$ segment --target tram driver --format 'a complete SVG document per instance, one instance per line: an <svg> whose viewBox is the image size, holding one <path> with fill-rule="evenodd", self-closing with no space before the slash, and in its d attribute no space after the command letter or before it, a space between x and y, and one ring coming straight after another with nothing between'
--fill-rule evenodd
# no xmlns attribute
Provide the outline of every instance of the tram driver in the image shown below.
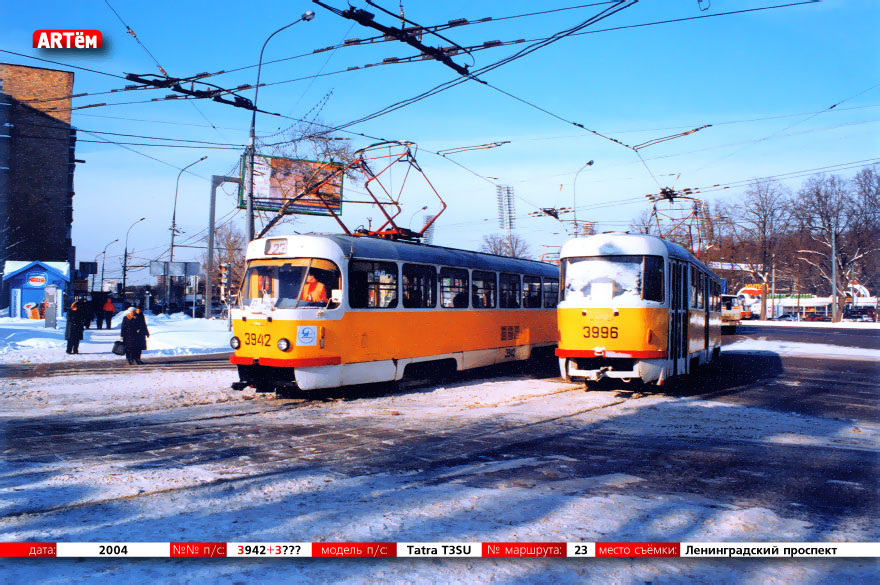
<svg viewBox="0 0 880 585"><path fill-rule="evenodd" d="M317 280L313 274L309 273L306 278L306 281L302 288L301 299L308 302L325 303L328 301L325 284Z"/></svg>

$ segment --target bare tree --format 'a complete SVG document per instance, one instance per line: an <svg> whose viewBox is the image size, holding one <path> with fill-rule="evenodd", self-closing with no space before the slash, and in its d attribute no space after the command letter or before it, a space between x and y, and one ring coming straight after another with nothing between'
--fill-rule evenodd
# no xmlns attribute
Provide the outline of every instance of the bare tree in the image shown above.
<svg viewBox="0 0 880 585"><path fill-rule="evenodd" d="M480 250L486 252L498 255L519 258L531 259L531 255L528 244L516 234L511 234L510 236L499 234L491 234L483 237L483 242Z"/></svg>
<svg viewBox="0 0 880 585"><path fill-rule="evenodd" d="M876 165L862 169L851 181L851 187L855 201L853 212L854 223L849 237L854 245L865 251L865 255L854 263L852 272L847 275L848 279L855 280L875 291L880 285L880 217L880 167Z"/></svg>
<svg viewBox="0 0 880 585"><path fill-rule="evenodd" d="M648 209L643 209L641 213L630 221L629 230L634 233L650 235L657 235L658 233L656 223L652 222L652 214Z"/></svg>
<svg viewBox="0 0 880 585"><path fill-rule="evenodd" d="M855 212L859 204L847 181L838 176L818 175L807 180L798 194L795 207L798 218L809 237L811 245L798 250L798 258L815 268L833 290L844 291L846 276L852 274L859 262L877 250L877 240L867 242L857 235L859 213ZM833 279L836 261L836 283Z"/></svg>
<svg viewBox="0 0 880 585"><path fill-rule="evenodd" d="M768 285L776 265L780 245L789 229L791 207L789 203L791 195L788 189L775 180L755 180L750 185L739 202L725 208L723 212L727 213L728 237L737 243L740 255L739 262L746 267L750 273L764 285ZM766 315L766 295L762 295L761 315Z"/></svg>
<svg viewBox="0 0 880 585"><path fill-rule="evenodd" d="M220 282L220 264L227 264L229 272L229 285L236 290L244 277L245 261L246 237L244 233L233 225L228 223L219 226L215 232L215 253L214 274L210 275L213 290L219 290ZM202 255L201 262L202 266L207 266L207 251Z"/></svg>

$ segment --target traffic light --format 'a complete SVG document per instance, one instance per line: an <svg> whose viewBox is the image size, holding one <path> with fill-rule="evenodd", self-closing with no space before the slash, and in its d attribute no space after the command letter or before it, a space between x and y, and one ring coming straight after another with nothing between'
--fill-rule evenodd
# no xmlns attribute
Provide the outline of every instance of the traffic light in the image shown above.
<svg viewBox="0 0 880 585"><path fill-rule="evenodd" d="M229 281L229 277L228 264L223 263L219 265L220 271L220 278L221 286L225 287L228 286Z"/></svg>

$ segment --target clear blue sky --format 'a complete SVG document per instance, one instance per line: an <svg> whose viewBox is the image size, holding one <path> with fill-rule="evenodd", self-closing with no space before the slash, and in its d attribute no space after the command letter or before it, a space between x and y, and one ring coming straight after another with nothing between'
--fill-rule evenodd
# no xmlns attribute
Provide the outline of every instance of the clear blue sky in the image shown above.
<svg viewBox="0 0 880 585"><path fill-rule="evenodd" d="M584 30L631 27L568 37L484 75L486 82L554 114L562 121L473 80L348 130L372 136L417 142L420 164L450 207L437 224L436 244L477 249L484 234L498 232L494 183L515 187L518 231L539 255L566 240L564 226L552 219L528 216L539 207L572 206L575 173L590 159L596 162L577 177L578 218L598 221L602 229L622 229L646 207L644 194L658 192L658 184L677 188L735 184L731 189L705 193L706 200L737 197L748 180L840 165L838 173L849 178L858 170L855 161L880 159L880 46L877 41L880 3L872 0L839 0L733 15L723 13L788 3L769 0L714 0L700 4L695 0L644 0ZM310 9L317 17L279 33L267 45L265 61L305 54L302 58L264 65L262 82L307 79L261 88L259 108L297 118L309 115L326 98L318 119L329 125L344 124L457 77L455 72L434 60L345 71L350 68L413 55L415 50L396 41L309 54L347 39L374 37L374 32L307 1L245 3L109 0L111 4L168 74L179 77L255 65L266 36ZM91 260L141 216L148 219L132 230L129 246L141 262L167 253L177 170L205 155L210 157L181 178L177 219L186 240L206 229L210 175L236 174L240 150L128 146L159 161L110 144L88 143L96 137L80 131L76 157L88 161L76 167L73 235L79 260ZM105 1L45 2L34 8L3 0L0 48L116 75L159 72L152 57L130 37ZM506 17L589 4L584 0L445 2L402 0L406 18L424 25L492 17L496 21L446 30L443 34L463 47L488 41L544 38L578 24L607 7L608 3L519 18ZM211 102L160 101L74 110L73 125L83 130L245 145L251 112ZM34 29L101 29L106 47L103 51L40 51L30 48ZM712 123L711 128L641 150L648 170L631 150L577 128L564 119L633 145ZM126 86L128 81L75 69L75 93L104 92ZM167 89L86 96L74 99L74 106L141 101L169 94ZM505 58L527 45L517 44L456 56L455 62L479 68ZM437 208L421 187L404 194L404 224L424 205ZM450 156L467 169L427 152L507 140L505 146ZM207 79L226 88L255 82L256 69L251 68ZM218 216L243 226L243 212L235 213L232 187L218 200ZM361 206L346 207L345 222L352 228L380 215ZM337 231L331 219L305 217L291 230ZM269 135L286 126L272 116L258 115L257 136ZM122 242L107 249L108 279L120 271ZM0 61L61 69L65 67L0 52ZM357 0L351 4L376 13L378 22L397 27L400 23ZM641 27L630 25L713 15L719 16ZM182 248L174 259L196 259L201 251ZM373 141L342 132L356 149ZM805 178L797 176L782 181L796 190ZM145 270L131 276L134 282L149 282ZM120 142L157 142L105 135ZM429 46L447 45L435 37L423 38ZM399 0L381 5L397 14ZM335 0L326 2L343 10L348 4Z"/></svg>

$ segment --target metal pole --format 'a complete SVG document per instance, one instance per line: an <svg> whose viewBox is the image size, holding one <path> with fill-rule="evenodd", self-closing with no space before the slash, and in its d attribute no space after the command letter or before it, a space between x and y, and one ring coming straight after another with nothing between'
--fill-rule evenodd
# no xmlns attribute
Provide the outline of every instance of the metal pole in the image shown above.
<svg viewBox="0 0 880 585"><path fill-rule="evenodd" d="M776 318L775 309L776 300L775 293L775 262L772 268L771 277L772 281L771 300L771 318Z"/></svg>
<svg viewBox="0 0 880 585"><path fill-rule="evenodd" d="M102 262L101 280L100 291L103 292L104 280L104 272L106 257L106 251L109 246L119 241L118 238L111 242L106 245L102 254L103 255Z"/></svg>
<svg viewBox="0 0 880 585"><path fill-rule="evenodd" d="M207 158L207 156L203 156L203 157L181 169L177 177L176 184L171 229L171 239L169 263L173 261L174 243L177 229L176 226L176 206L179 188L179 181L182 173L192 166L201 162ZM166 274L165 283L165 314L169 314L169 304L168 300L170 289L169 282L169 278Z"/></svg>
<svg viewBox="0 0 880 585"><path fill-rule="evenodd" d="M836 232L836 217L832 222L832 231L831 236L832 242L832 322L838 322L839 318L837 300L837 269Z"/></svg>
<svg viewBox="0 0 880 585"><path fill-rule="evenodd" d="M122 289L123 299L125 298L127 270L128 240L131 229L138 223L145 220L145 217L141 218L132 224L128 229L126 235L125 244L125 248L123 266L123 278Z"/></svg>
<svg viewBox="0 0 880 585"><path fill-rule="evenodd" d="M578 170L575 176L573 183L573 208L572 206L574 221L574 236L580 235L578 233L578 228L576 212L576 183L580 173L587 167L593 165L595 161L590 160Z"/></svg>
<svg viewBox="0 0 880 585"><path fill-rule="evenodd" d="M299 19L278 29L269 36L263 44L260 53L254 99L247 151L245 175L246 203L246 235L248 242L254 240L254 197L253 190L255 146L255 127L262 62L264 51L269 40L278 33L302 21L311 21L316 14L312 11L306 11Z"/></svg>
<svg viewBox="0 0 880 585"><path fill-rule="evenodd" d="M210 318L213 311L213 287L214 265L214 239L216 207L216 192L220 185L227 182L239 183L239 177L220 176L214 175L212 177L209 210L208 243L206 273L207 277L206 286L205 319Z"/></svg>

